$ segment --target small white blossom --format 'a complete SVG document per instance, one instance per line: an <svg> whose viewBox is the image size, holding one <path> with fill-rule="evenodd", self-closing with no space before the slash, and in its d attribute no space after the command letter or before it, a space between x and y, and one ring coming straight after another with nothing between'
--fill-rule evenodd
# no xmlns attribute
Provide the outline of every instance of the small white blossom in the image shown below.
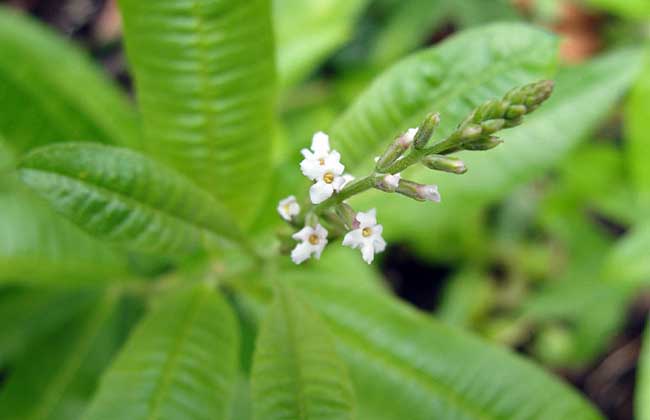
<svg viewBox="0 0 650 420"><path fill-rule="evenodd" d="M381 236L383 229L382 225L377 224L376 219L376 210L372 209L367 212L358 212L355 219L355 229L347 233L343 240L343 245L348 246L354 249L359 248L362 254L362 258L369 264L373 261L375 253L383 252L387 244Z"/></svg>
<svg viewBox="0 0 650 420"><path fill-rule="evenodd" d="M334 173L338 175L342 174L344 170L344 166L340 162L340 154L334 150L330 150L329 137L324 132L317 132L312 139L311 151L303 148L301 152L304 157L303 161L299 164L303 174L312 180L316 180L328 172Z"/></svg>
<svg viewBox="0 0 650 420"><path fill-rule="evenodd" d="M383 180L386 186L393 191L397 189L399 185L399 182L401 178L401 173L396 173L398 174L388 174L384 176Z"/></svg>
<svg viewBox="0 0 650 420"><path fill-rule="evenodd" d="M291 258L294 263L300 264L312 256L318 260L328 241L327 240L328 231L321 225L318 223L314 229L310 226L306 226L301 230L293 235L292 238L301 242L291 251Z"/></svg>
<svg viewBox="0 0 650 420"><path fill-rule="evenodd" d="M423 185L418 187L418 195L423 199L428 201L439 202L441 201L441 197L439 193L437 185Z"/></svg>
<svg viewBox="0 0 650 420"><path fill-rule="evenodd" d="M295 197L296 196L291 195L280 201L278 205L277 210L280 215L284 220L289 221L295 216L297 216L300 212L300 207Z"/></svg>

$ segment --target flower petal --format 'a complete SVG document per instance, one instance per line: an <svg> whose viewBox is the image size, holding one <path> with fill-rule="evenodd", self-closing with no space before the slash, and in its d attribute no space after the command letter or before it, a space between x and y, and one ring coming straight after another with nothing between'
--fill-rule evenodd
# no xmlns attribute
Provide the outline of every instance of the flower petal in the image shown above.
<svg viewBox="0 0 650 420"><path fill-rule="evenodd" d="M373 247L369 245L365 244L361 247L362 258L365 261L369 264L374 260L374 255L375 253Z"/></svg>
<svg viewBox="0 0 650 420"><path fill-rule="evenodd" d="M292 261L296 264L300 264L309 258L312 252L312 248L308 242L302 242L298 244L294 248L291 253L291 257Z"/></svg>
<svg viewBox="0 0 650 420"><path fill-rule="evenodd" d="M374 227L376 224L376 209L373 208L367 212L357 212L356 218L359 222L361 228L370 227Z"/></svg>
<svg viewBox="0 0 650 420"><path fill-rule="evenodd" d="M318 132L313 135L311 148L316 155L321 156L328 154L330 150L329 136L323 132Z"/></svg>
<svg viewBox="0 0 650 420"><path fill-rule="evenodd" d="M313 228L309 226L305 226L304 228L299 231L293 234L292 237L293 239L301 241L307 241L310 235L314 232Z"/></svg>
<svg viewBox="0 0 650 420"><path fill-rule="evenodd" d="M310 199L313 204L318 204L324 201L332 195L334 191L332 184L328 184L321 180L320 180L314 184L310 188Z"/></svg>
<svg viewBox="0 0 650 420"><path fill-rule="evenodd" d="M356 229L348 232L345 236L343 240L342 245L347 246L353 248L357 248L363 243L363 239L361 229Z"/></svg>

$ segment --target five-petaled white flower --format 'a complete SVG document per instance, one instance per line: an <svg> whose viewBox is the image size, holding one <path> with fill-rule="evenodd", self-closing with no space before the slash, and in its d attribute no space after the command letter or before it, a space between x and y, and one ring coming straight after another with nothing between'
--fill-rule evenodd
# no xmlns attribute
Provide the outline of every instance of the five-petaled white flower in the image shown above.
<svg viewBox="0 0 650 420"><path fill-rule="evenodd" d="M382 225L378 225L376 221L376 210L372 209L367 212L357 212L355 220L355 229L347 233L343 240L343 245L348 246L355 249L360 248L362 254L362 258L369 264L373 261L375 253L383 252L387 244L381 236L383 229Z"/></svg>
<svg viewBox="0 0 650 420"><path fill-rule="evenodd" d="M310 226L306 226L301 230L293 235L292 238L301 242L292 250L291 255L292 261L297 264L300 264L311 257L313 255L316 260L320 258L321 254L327 243L327 238L328 232L322 225L317 224L315 228Z"/></svg>
<svg viewBox="0 0 650 420"><path fill-rule="evenodd" d="M277 209L278 212L283 219L290 222L292 218L300 213L300 206L297 201L295 196L291 195L284 199L279 202Z"/></svg>
<svg viewBox="0 0 650 420"><path fill-rule="evenodd" d="M315 182L310 189L310 198L313 204L321 203L331 196L342 189L349 180L350 175L343 175L345 167L340 161L340 154L334 150L330 150L329 138L324 132L318 132L313 136L311 150L305 149L301 151L304 157L303 161L299 164L303 174Z"/></svg>

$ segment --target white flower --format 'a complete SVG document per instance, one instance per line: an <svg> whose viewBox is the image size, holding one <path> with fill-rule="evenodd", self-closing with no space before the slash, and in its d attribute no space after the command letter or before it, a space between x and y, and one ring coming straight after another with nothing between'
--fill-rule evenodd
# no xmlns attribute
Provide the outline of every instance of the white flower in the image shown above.
<svg viewBox="0 0 650 420"><path fill-rule="evenodd" d="M310 199L313 204L318 204L324 201L335 193L339 191L344 187L347 182L346 177L341 175L341 173L337 173L333 171L327 171L316 179L316 182L310 188Z"/></svg>
<svg viewBox="0 0 650 420"><path fill-rule="evenodd" d="M372 209L366 213L358 212L356 216L355 225L358 223L358 228L347 233L343 240L343 245L348 246L354 249L360 248L364 260L369 264L373 261L375 253L379 253L385 250L386 244L381 235L383 230L383 226L376 223L376 210Z"/></svg>
<svg viewBox="0 0 650 420"><path fill-rule="evenodd" d="M385 184L390 190L394 191L398 188L401 177L401 173L396 173L398 174L388 174L384 176L383 180Z"/></svg>
<svg viewBox="0 0 650 420"><path fill-rule="evenodd" d="M295 197L296 196L291 195L280 201L278 205L277 210L280 215L284 220L289 221L295 216L299 214L300 210L300 207Z"/></svg>
<svg viewBox="0 0 650 420"><path fill-rule="evenodd" d="M441 197L439 193L437 185L422 185L418 187L418 195L423 199L428 201L439 202L441 201Z"/></svg>
<svg viewBox="0 0 650 420"><path fill-rule="evenodd" d="M311 257L313 255L316 259L320 258L321 254L327 243L327 239L328 231L321 225L318 223L314 229L310 226L306 226L301 230L293 235L292 238L301 242L291 251L291 258L294 263L300 264Z"/></svg>
<svg viewBox="0 0 650 420"><path fill-rule="evenodd" d="M317 132L312 139L311 151L303 148L301 152L304 157L303 161L299 164L303 174L312 180L316 180L321 177L326 173L330 172L339 175L343 174L344 167L340 162L340 154L335 150L330 151L329 138L324 132Z"/></svg>

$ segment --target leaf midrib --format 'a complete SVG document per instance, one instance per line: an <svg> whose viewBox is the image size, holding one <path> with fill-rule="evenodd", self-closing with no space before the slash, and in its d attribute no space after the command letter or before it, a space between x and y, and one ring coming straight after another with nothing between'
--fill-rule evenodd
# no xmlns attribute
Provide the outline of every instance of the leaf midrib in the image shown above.
<svg viewBox="0 0 650 420"><path fill-rule="evenodd" d="M183 347L186 342L193 325L199 314L201 306L207 298L209 294L201 289L197 289L187 310L171 349L162 369L162 374L153 393L149 402L149 413L146 418L149 420L156 420L160 419L160 411L162 407L164 398L168 394L174 378L173 377L176 370Z"/></svg>
<svg viewBox="0 0 650 420"><path fill-rule="evenodd" d="M296 400L299 418L301 420L307 420L307 412L305 394L304 390L305 386L305 380L301 369L302 361L301 353L298 347L298 337L296 331L296 326L294 325L289 306L288 298L283 290L278 290L278 299L284 314L286 318L287 330L289 337L289 360L294 363L291 363L295 375L297 386L297 396Z"/></svg>

